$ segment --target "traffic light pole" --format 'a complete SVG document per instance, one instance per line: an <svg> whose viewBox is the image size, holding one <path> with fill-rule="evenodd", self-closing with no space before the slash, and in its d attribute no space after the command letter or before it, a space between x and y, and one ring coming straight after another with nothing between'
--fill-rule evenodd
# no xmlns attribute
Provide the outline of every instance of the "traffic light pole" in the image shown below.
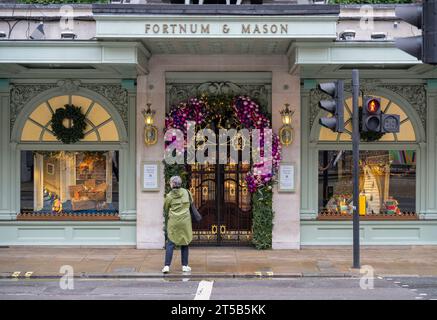
<svg viewBox="0 0 437 320"><path fill-rule="evenodd" d="M353 107L352 118L352 124L353 130L352 134L353 154L353 168L352 172L353 178L353 268L360 268L360 237L359 214L359 145L360 141L359 120L359 98L360 94L359 75L359 71L355 69L352 72Z"/></svg>

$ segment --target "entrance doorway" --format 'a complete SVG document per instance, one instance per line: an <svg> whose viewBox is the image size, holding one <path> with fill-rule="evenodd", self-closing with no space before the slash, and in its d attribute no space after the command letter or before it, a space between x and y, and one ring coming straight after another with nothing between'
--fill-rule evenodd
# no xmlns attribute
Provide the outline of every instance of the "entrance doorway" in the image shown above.
<svg viewBox="0 0 437 320"><path fill-rule="evenodd" d="M189 166L189 189L192 193L194 202L203 218L200 223L193 223L193 243L200 245L249 245L252 239L252 210L251 195L247 187L246 176L250 169L250 164L245 164L241 163L235 164L215 164L211 165L207 164L197 164Z"/></svg>

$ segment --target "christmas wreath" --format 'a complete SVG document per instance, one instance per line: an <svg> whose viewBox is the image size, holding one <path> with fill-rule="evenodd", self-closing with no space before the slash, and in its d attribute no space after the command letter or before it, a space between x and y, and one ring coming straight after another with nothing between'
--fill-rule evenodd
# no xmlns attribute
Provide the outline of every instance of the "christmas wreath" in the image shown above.
<svg viewBox="0 0 437 320"><path fill-rule="evenodd" d="M84 131L86 127L85 116L82 112L80 107L75 106L70 104L66 104L64 108L60 108L56 110L52 116L52 129L54 134L56 138L66 144L75 143L84 138ZM67 128L64 124L65 119L69 120L71 125Z"/></svg>

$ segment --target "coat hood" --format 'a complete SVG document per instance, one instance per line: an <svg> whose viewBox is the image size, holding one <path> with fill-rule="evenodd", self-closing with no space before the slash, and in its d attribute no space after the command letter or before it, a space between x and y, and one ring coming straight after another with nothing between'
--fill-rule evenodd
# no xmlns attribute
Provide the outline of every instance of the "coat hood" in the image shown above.
<svg viewBox="0 0 437 320"><path fill-rule="evenodd" d="M184 196L185 192L183 191L186 191L182 188L178 188L176 189L172 189L171 192L171 196L174 198L179 198L183 196Z"/></svg>

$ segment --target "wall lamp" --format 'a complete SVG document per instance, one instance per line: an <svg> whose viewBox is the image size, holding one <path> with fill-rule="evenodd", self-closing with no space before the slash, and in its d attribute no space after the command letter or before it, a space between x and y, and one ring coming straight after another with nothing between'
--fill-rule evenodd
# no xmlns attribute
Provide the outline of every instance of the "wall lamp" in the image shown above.
<svg viewBox="0 0 437 320"><path fill-rule="evenodd" d="M158 132L157 128L153 125L154 121L155 110L151 110L151 103L147 103L147 109L143 109L142 113L144 117L145 124L144 133L144 140L146 145L153 145L157 143L158 137Z"/></svg>
<svg viewBox="0 0 437 320"><path fill-rule="evenodd" d="M279 132L279 136L281 144L285 145L289 145L293 142L294 138L294 130L292 126L291 125L292 121L292 117L294 113L295 112L289 109L290 104L285 104L285 109L281 110L280 112L283 125L280 129Z"/></svg>

